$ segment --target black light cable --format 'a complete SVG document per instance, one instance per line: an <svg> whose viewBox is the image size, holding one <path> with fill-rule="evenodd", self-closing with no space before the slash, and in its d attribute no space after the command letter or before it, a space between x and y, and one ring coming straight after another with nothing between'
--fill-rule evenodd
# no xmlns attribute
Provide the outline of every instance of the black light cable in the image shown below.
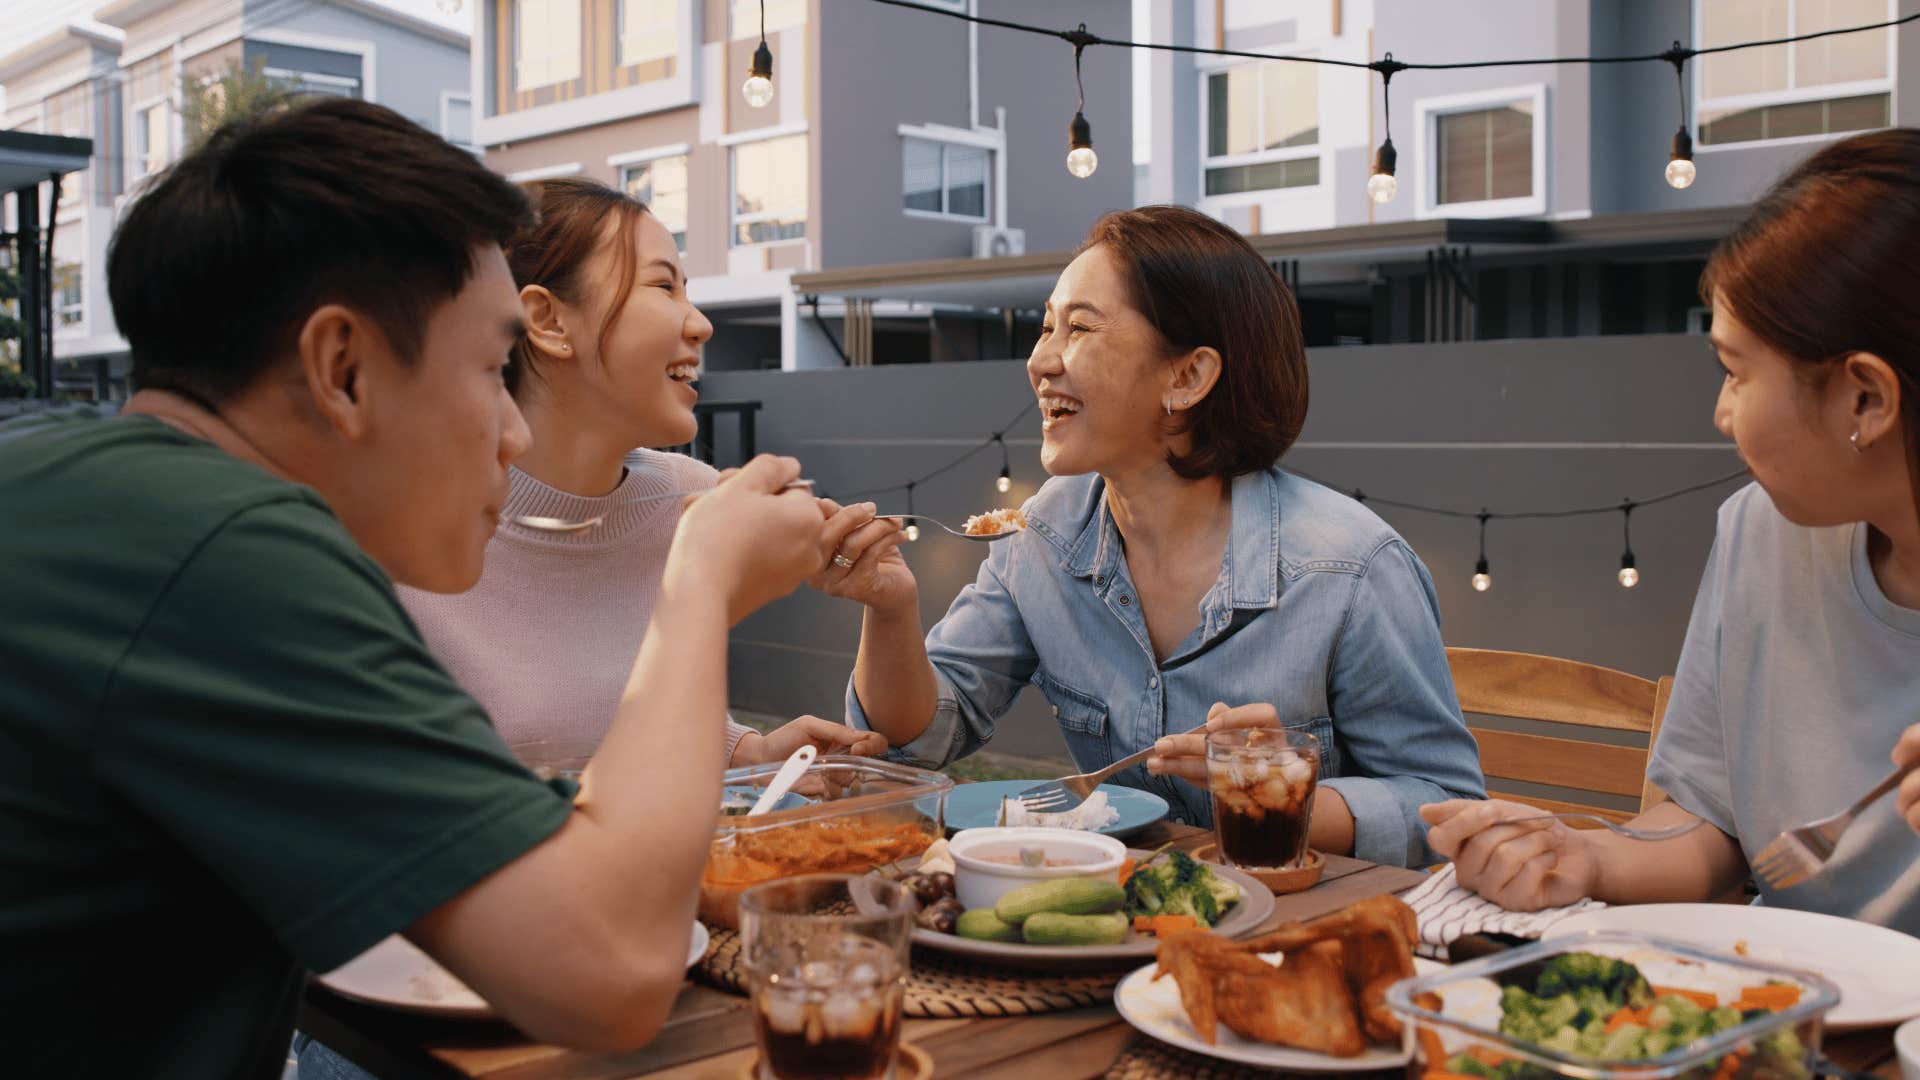
<svg viewBox="0 0 1920 1080"><path fill-rule="evenodd" d="M749 76L742 85L742 93L748 105L754 108L763 108L771 102L775 93L773 78L773 57L766 40L765 23L765 0L760 0L760 41L752 57Z"/></svg>

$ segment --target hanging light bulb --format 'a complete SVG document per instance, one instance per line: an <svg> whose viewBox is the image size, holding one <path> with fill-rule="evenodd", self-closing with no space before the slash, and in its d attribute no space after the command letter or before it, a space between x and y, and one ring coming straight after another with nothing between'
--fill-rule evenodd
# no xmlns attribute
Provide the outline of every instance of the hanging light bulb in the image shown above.
<svg viewBox="0 0 1920 1080"><path fill-rule="evenodd" d="M1476 571L1471 580L1473 588L1479 592L1485 592L1490 589L1492 581L1490 574L1488 561L1483 557L1476 563Z"/></svg>
<svg viewBox="0 0 1920 1080"><path fill-rule="evenodd" d="M1000 473L996 481L996 489L1001 493L1006 493L1010 491L1012 486L1012 480L1008 469L1003 468Z"/></svg>
<svg viewBox="0 0 1920 1080"><path fill-rule="evenodd" d="M999 445L1002 454L1003 464L996 480L996 489L1003 494L1010 491L1012 484L1012 480L1010 472L1010 461L1002 433L996 432L993 437L995 443Z"/></svg>
<svg viewBox="0 0 1920 1080"><path fill-rule="evenodd" d="M917 541L920 537L920 531L914 513L914 494L917 483L916 481L910 481L906 484L907 506L907 514L904 519L905 525L904 531L908 542Z"/></svg>
<svg viewBox="0 0 1920 1080"><path fill-rule="evenodd" d="M909 542L917 541L920 537L920 531L918 526L914 519L908 517L905 531L906 537Z"/></svg>
<svg viewBox="0 0 1920 1080"><path fill-rule="evenodd" d="M1384 204L1392 200L1397 193L1397 180L1395 176L1397 153L1389 137L1377 150L1367 185L1368 196L1376 204Z"/></svg>
<svg viewBox="0 0 1920 1080"><path fill-rule="evenodd" d="M772 55L763 37L752 58L749 76L742 85L742 93L748 105L754 108L763 108L772 101L775 91L772 75Z"/></svg>
<svg viewBox="0 0 1920 1080"><path fill-rule="evenodd" d="M1098 157L1092 146L1090 126L1082 113L1076 112L1070 124L1070 148L1066 161L1068 171L1077 178L1083 179L1092 175L1098 168Z"/></svg>
<svg viewBox="0 0 1920 1080"><path fill-rule="evenodd" d="M1692 159L1692 139L1688 132L1683 128L1676 132L1673 140L1670 159L1666 166L1664 175L1667 183L1675 189L1685 189L1692 185L1697 175L1696 167Z"/></svg>
<svg viewBox="0 0 1920 1080"><path fill-rule="evenodd" d="M1632 512L1636 504L1630 500L1622 502L1624 548L1617 577L1620 585L1624 588L1632 589L1639 583L1640 575L1631 546L1630 525Z"/></svg>

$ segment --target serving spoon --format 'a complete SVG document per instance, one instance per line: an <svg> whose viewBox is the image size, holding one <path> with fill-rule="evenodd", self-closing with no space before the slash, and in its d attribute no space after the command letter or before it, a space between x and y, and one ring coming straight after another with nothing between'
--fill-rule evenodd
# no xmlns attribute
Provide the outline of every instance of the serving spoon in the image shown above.
<svg viewBox="0 0 1920 1080"><path fill-rule="evenodd" d="M541 531L558 532L578 532L600 526L616 507L672 499L681 499L702 494L711 489L673 491L632 498L616 504L597 516L577 520L542 516L525 515L508 518L514 524ZM798 479L783 486L782 491L801 489L811 490L815 482L809 479Z"/></svg>

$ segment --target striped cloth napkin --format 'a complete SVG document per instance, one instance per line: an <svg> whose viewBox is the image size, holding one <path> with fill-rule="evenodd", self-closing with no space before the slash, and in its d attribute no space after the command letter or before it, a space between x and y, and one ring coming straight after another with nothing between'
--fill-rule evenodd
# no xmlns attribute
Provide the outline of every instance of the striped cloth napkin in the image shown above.
<svg viewBox="0 0 1920 1080"><path fill-rule="evenodd" d="M1420 939L1415 950L1421 955L1445 961L1450 943L1462 936L1475 933L1500 933L1537 940L1554 924L1576 914L1605 908L1607 904L1588 898L1567 906L1525 913L1508 911L1457 883L1454 866L1448 864L1401 897L1416 913Z"/></svg>

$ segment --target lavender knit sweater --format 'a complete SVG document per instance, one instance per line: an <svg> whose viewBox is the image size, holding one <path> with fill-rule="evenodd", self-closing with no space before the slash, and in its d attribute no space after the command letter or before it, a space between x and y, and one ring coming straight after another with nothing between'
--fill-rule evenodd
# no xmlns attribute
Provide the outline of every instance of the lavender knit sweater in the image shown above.
<svg viewBox="0 0 1920 1080"><path fill-rule="evenodd" d="M610 725L650 619L681 507L677 498L622 505L628 500L654 493L711 488L718 474L710 466L682 455L640 450L628 456L626 479L610 494L590 499L560 491L515 468L501 527L488 545L482 579L468 592L450 596L401 587L397 591L431 648L460 683L482 704L505 742L600 740ZM510 523L513 516L532 515L577 519L607 514L601 526L576 533L541 532ZM749 729L727 719L728 758Z"/></svg>

